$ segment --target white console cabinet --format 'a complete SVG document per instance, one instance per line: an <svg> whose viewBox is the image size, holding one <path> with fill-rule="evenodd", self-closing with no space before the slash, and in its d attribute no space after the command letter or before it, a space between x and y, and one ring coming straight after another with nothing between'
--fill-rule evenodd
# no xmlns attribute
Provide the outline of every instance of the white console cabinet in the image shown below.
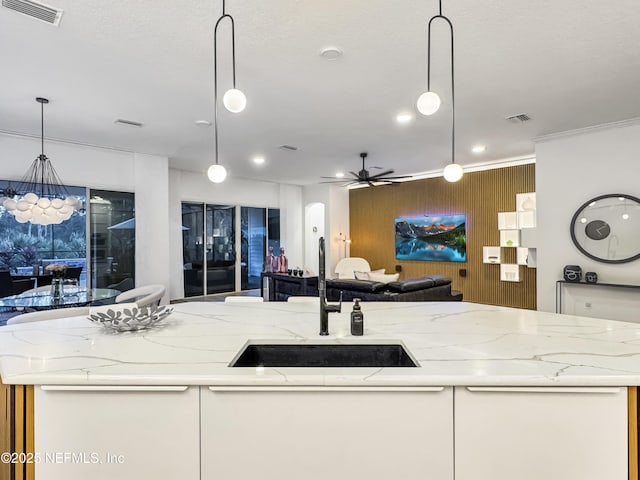
<svg viewBox="0 0 640 480"><path fill-rule="evenodd" d="M116 480L166 479L198 480L200 459L199 448L199 387L107 386L35 386L35 450L40 457L35 466L36 478L44 480Z"/></svg>
<svg viewBox="0 0 640 480"><path fill-rule="evenodd" d="M385 480L391 479L414 480L453 480L453 389L436 387L378 388L355 387L345 388L284 387L278 388L260 387L218 388L202 389L202 480L260 479L265 480L301 479L309 480L350 479Z"/></svg>
<svg viewBox="0 0 640 480"><path fill-rule="evenodd" d="M627 480L627 404L626 388L576 388L456 387L455 406L456 480Z"/></svg>

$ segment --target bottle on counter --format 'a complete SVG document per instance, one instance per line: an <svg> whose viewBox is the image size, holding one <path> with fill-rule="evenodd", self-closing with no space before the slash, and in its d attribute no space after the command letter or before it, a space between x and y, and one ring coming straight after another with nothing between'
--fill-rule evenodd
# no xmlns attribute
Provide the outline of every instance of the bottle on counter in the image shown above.
<svg viewBox="0 0 640 480"><path fill-rule="evenodd" d="M351 324L350 328L351 332L351 335L358 336L362 336L364 329L364 317L362 311L361 312L360 299L358 298L354 298L354 304L353 309L351 313Z"/></svg>

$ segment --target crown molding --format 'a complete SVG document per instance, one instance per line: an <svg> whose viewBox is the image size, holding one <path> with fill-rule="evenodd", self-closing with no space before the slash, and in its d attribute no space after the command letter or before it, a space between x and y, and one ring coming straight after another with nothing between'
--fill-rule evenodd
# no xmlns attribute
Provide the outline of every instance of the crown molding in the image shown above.
<svg viewBox="0 0 640 480"><path fill-rule="evenodd" d="M532 139L534 143L541 143L562 138L575 136L607 130L631 126L640 125L640 117L635 117L633 118L619 121L585 127L578 129L571 130L539 136Z"/></svg>

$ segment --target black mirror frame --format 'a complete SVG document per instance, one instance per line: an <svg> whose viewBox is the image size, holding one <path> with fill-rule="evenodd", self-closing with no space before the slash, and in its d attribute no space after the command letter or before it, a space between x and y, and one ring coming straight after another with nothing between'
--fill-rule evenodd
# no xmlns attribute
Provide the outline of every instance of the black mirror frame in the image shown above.
<svg viewBox="0 0 640 480"><path fill-rule="evenodd" d="M571 238L574 244L582 254L596 261L609 264L618 264L631 262L640 258L640 252L634 256L623 259L616 260L604 259L596 256L586 251L580 244L575 236L574 227L579 216L582 211L593 202L608 198L623 197L632 200L639 204L640 204L640 199L631 195L625 194L606 194L590 199L577 209L570 223L570 232Z"/></svg>

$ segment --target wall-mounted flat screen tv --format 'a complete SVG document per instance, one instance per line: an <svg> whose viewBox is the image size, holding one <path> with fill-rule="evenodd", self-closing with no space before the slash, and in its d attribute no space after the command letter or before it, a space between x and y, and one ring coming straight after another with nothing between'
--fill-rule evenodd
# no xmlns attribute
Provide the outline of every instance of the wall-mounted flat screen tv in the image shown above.
<svg viewBox="0 0 640 480"><path fill-rule="evenodd" d="M412 260L458 262L466 262L466 215L430 215L426 214L422 216L395 218L395 234L396 260Z"/></svg>

